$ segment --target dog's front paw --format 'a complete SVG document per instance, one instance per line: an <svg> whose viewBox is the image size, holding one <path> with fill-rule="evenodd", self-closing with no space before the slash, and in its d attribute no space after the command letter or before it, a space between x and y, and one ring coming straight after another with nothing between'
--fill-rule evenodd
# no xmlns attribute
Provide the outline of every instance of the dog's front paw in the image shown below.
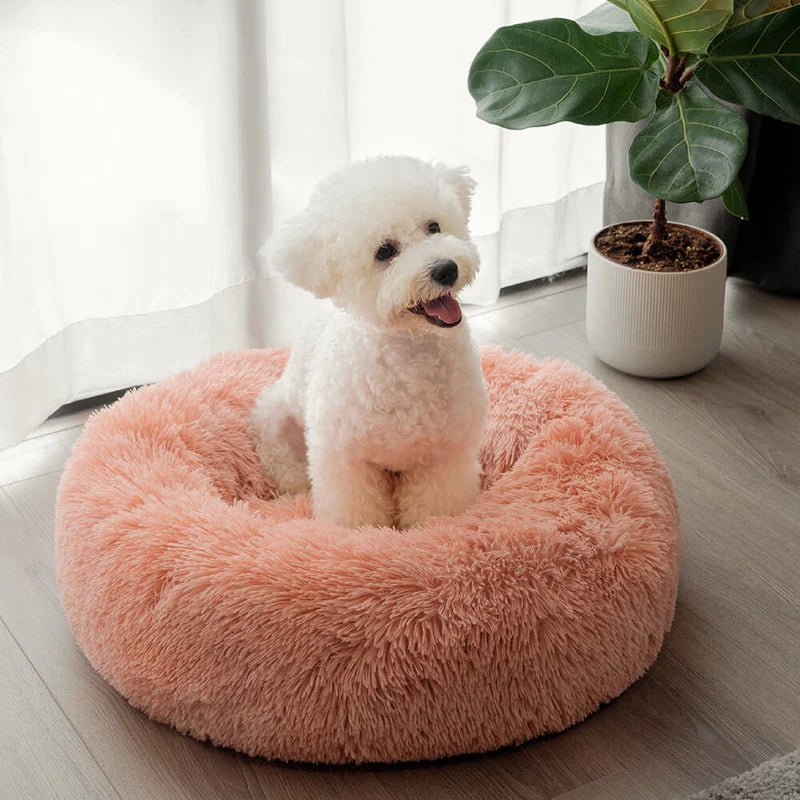
<svg viewBox="0 0 800 800"><path fill-rule="evenodd" d="M333 456L318 455L316 459L312 457L313 486L312 491L313 510L315 518L322 519L347 528L357 528L365 526L391 527L394 523L395 513L391 482L385 471L367 462L341 460Z"/></svg>
<svg viewBox="0 0 800 800"><path fill-rule="evenodd" d="M397 486L397 507L398 525L402 528L409 528L419 524L429 517L442 515L451 516L460 514L478 498L480 491L480 466L476 457L471 453L464 453L403 474Z"/></svg>

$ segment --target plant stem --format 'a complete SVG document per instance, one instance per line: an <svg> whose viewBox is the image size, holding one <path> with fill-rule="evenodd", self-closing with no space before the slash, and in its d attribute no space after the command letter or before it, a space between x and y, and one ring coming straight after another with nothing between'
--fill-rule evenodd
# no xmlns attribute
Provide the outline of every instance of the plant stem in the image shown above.
<svg viewBox="0 0 800 800"><path fill-rule="evenodd" d="M685 55L679 56L675 54L669 54L667 60L665 68L665 73L660 82L662 87L673 93L679 92L685 83L693 75L693 70L686 70L687 58Z"/></svg>
<svg viewBox="0 0 800 800"><path fill-rule="evenodd" d="M686 55L680 55L662 47L666 59L665 72L660 82L661 87L675 94L681 91L686 82L693 76L693 69L686 69L688 60ZM653 208L653 220L648 237L642 248L642 257L649 258L654 249L657 250L664 239L666 232L665 200L656 197Z"/></svg>
<svg viewBox="0 0 800 800"><path fill-rule="evenodd" d="M649 257L650 253L663 241L666 229L665 201L657 197L654 202L653 211L653 220L648 237L642 249L642 256Z"/></svg>
<svg viewBox="0 0 800 800"><path fill-rule="evenodd" d="M664 85L671 91L675 92L675 76L679 66L679 61L676 55L670 54L668 58L667 64L664 77Z"/></svg>
<svg viewBox="0 0 800 800"><path fill-rule="evenodd" d="M693 69L686 69L688 59L686 55L679 55L662 46L662 50L666 59L665 72L660 81L661 87L675 94L682 90L686 82L693 77ZM642 256L648 258L653 251L658 249L665 237L667 224L665 210L665 199L655 198L653 209L653 220L648 237L642 248Z"/></svg>

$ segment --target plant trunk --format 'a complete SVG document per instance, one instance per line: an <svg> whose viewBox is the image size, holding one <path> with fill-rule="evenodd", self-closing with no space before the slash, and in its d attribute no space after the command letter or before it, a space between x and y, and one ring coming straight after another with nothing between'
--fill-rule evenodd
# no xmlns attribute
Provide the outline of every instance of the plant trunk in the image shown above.
<svg viewBox="0 0 800 800"><path fill-rule="evenodd" d="M653 210L653 220L648 237L642 249L642 255L648 257L653 250L657 249L664 238L666 231L665 200L657 198L654 203Z"/></svg>

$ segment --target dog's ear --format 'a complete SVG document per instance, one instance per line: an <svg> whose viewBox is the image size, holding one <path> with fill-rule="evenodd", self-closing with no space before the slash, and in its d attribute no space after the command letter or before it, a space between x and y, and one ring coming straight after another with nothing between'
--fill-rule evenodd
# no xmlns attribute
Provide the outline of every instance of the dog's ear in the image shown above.
<svg viewBox="0 0 800 800"><path fill-rule="evenodd" d="M435 165L438 179L452 191L459 203L465 218L468 220L471 209L472 197L477 184L470 176L468 166L459 166L453 167L440 163Z"/></svg>
<svg viewBox="0 0 800 800"><path fill-rule="evenodd" d="M308 291L321 298L329 297L333 289L333 283L325 256L325 250L321 238L317 235L311 214L307 211L303 211L293 217L277 230L260 252L270 268L275 270L293 284Z"/></svg>

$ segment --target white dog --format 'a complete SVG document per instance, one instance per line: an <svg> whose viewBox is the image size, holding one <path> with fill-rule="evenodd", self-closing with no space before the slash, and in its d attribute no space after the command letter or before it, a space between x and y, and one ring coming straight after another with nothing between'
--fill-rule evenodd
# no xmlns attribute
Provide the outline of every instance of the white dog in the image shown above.
<svg viewBox="0 0 800 800"><path fill-rule="evenodd" d="M432 515L461 513L477 496L480 485L479 451L485 425L487 397L478 351L471 341L456 294L476 277L479 259L467 229L473 183L464 169L426 163L410 157L380 157L351 165L337 172L315 190L308 207L279 230L265 251L269 262L290 281L322 298L331 298L338 308L331 318L310 326L279 380L261 393L251 414L259 456L279 492L300 493L311 487L314 516L346 527L370 525L408 527Z"/></svg>

